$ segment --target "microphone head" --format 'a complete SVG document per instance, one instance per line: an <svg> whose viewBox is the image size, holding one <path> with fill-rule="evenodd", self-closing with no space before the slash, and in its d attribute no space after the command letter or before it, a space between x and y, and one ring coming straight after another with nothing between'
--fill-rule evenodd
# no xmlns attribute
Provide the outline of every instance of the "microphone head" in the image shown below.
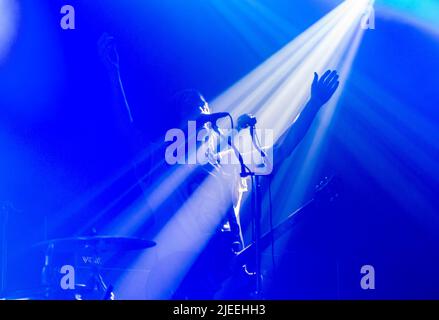
<svg viewBox="0 0 439 320"><path fill-rule="evenodd" d="M253 127L256 125L257 121L255 116L250 114L244 114L240 116L237 121L237 127L238 131L239 131L248 127Z"/></svg>
<svg viewBox="0 0 439 320"><path fill-rule="evenodd" d="M214 125L216 121L222 118L228 117L230 114L226 112L217 112L219 113L215 113L207 114L203 113L199 115L197 121L199 121L204 124L208 122L210 122Z"/></svg>

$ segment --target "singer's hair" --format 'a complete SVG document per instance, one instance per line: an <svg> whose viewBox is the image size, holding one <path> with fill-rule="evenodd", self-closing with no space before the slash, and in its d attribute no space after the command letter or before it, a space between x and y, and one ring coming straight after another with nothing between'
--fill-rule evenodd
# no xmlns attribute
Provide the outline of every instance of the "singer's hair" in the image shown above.
<svg viewBox="0 0 439 320"><path fill-rule="evenodd" d="M185 89L175 93L171 98L170 102L172 109L177 115L181 120L186 120L190 119L199 115L200 111L199 107L205 105L206 101L204 97L198 90L194 89Z"/></svg>

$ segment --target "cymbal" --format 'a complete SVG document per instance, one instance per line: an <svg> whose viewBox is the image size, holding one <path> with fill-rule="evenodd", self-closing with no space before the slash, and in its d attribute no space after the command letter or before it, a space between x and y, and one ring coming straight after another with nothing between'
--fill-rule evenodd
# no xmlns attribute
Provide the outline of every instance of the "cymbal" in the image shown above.
<svg viewBox="0 0 439 320"><path fill-rule="evenodd" d="M52 245L56 251L71 252L90 250L101 253L104 252L113 252L137 250L153 247L157 244L154 241L131 237L109 236L92 236L88 237L78 237L54 239L38 243L34 246L41 247L47 247Z"/></svg>

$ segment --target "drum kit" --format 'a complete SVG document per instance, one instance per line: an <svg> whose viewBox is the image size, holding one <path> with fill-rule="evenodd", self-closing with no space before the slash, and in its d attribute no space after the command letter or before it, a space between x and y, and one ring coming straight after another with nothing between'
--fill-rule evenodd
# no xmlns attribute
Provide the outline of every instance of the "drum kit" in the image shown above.
<svg viewBox="0 0 439 320"><path fill-rule="evenodd" d="M116 298L113 290L113 286L105 281L102 270L105 263L105 258L111 255L136 250L142 250L153 247L157 244L153 241L136 238L112 236L95 236L86 237L78 237L54 239L38 243L34 247L45 250L45 255L44 264L42 270L42 288L32 292L18 292L0 299L7 300L113 300Z"/></svg>

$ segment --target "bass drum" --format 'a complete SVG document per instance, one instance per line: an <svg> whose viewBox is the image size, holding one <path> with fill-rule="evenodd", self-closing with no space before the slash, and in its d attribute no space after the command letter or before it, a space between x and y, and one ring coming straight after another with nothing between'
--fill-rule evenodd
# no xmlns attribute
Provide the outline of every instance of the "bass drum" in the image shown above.
<svg viewBox="0 0 439 320"><path fill-rule="evenodd" d="M50 300L102 300L110 293L109 299L114 299L114 294L108 291L108 289L104 283L100 271L105 260L102 256L96 255L91 252L76 253L72 252L64 252L52 252L50 258L46 259L46 263L43 267L42 272L42 284L45 289L45 297ZM70 284L66 288L61 284ZM72 281L74 287L70 287Z"/></svg>

